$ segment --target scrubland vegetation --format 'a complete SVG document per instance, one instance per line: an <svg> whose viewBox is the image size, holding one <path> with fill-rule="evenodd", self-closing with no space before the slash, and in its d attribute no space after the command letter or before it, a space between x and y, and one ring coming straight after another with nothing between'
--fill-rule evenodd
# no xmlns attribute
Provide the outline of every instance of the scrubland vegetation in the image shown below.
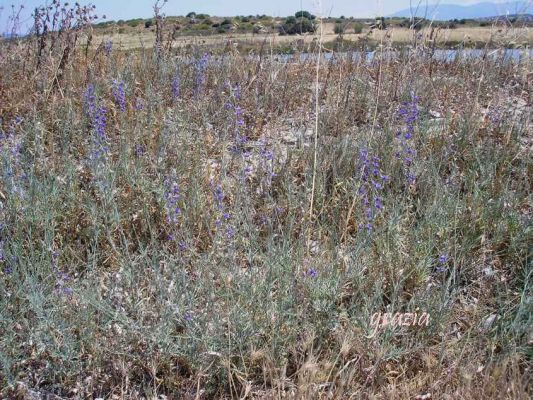
<svg viewBox="0 0 533 400"><path fill-rule="evenodd" d="M510 59L492 51L472 59L459 52L453 61L432 58L431 43L423 41L390 57L383 48L370 59L340 52L325 60L319 39L309 48L310 56L278 59L266 47L254 56L233 51L214 54L206 48L174 49L158 34L154 48L125 52L111 42L91 43L92 9L79 8L60 29L44 29L44 18L30 37L0 41L0 397L10 399L217 399L229 398L526 399L531 397L532 296L532 189L531 58ZM371 323L375 313L428 313L428 324ZM155 18L156 31L165 22Z"/></svg>

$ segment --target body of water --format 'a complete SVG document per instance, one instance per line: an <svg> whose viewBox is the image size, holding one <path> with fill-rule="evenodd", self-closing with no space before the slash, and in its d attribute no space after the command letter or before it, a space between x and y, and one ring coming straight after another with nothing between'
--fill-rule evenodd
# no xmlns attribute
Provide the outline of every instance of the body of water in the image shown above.
<svg viewBox="0 0 533 400"><path fill-rule="evenodd" d="M406 52L409 51L409 56L416 57L426 57L441 61L445 61L450 62L464 60L479 59L486 57L496 60L519 62L529 61L533 56L533 49L494 49L490 50L486 49L437 49L433 51L426 49L415 49L415 50L395 50L360 52L361 51L338 53L323 53L323 58L328 61L339 59L351 58L355 61L365 57L366 61L371 61L379 57L389 60L393 60L405 55ZM274 58L286 62L305 61L311 59L315 59L318 55L310 53L302 53L293 55L275 55Z"/></svg>

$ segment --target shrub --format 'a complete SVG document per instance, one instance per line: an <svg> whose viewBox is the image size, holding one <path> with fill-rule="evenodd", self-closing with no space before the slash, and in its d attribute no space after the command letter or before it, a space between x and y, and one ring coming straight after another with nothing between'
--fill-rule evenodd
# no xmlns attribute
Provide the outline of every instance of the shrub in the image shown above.
<svg viewBox="0 0 533 400"><path fill-rule="evenodd" d="M151 20L147 20L145 23L145 27L146 29L150 28L153 24L153 21Z"/></svg>
<svg viewBox="0 0 533 400"><path fill-rule="evenodd" d="M376 18L375 22L375 26L379 29L382 30L386 29L386 22L384 17L378 17L380 18Z"/></svg>
<svg viewBox="0 0 533 400"><path fill-rule="evenodd" d="M346 27L345 25L341 23L337 23L334 28L334 33L338 35L341 35L345 33L345 29Z"/></svg>
<svg viewBox="0 0 533 400"><path fill-rule="evenodd" d="M310 20L301 18L301 19L289 22L287 21L279 27L280 34L286 34L290 35L301 34L309 32L314 32L316 28L314 23Z"/></svg>
<svg viewBox="0 0 533 400"><path fill-rule="evenodd" d="M295 15L296 18L304 18L310 20L314 20L315 18L316 17L307 11L298 11L300 12L296 12Z"/></svg>
<svg viewBox="0 0 533 400"><path fill-rule="evenodd" d="M355 34L361 34L363 30L363 24L358 22L356 22L355 24L354 22L353 29Z"/></svg>
<svg viewBox="0 0 533 400"><path fill-rule="evenodd" d="M296 17L292 16L290 16L286 18L285 23L288 24L292 24L296 23Z"/></svg>
<svg viewBox="0 0 533 400"><path fill-rule="evenodd" d="M131 27L136 27L140 25L143 21L142 19L134 19L126 21L126 24Z"/></svg>

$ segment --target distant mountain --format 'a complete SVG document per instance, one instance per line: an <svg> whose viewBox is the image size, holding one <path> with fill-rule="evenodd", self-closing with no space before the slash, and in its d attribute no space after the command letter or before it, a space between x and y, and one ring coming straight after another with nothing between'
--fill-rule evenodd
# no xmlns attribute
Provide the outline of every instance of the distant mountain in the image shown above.
<svg viewBox="0 0 533 400"><path fill-rule="evenodd" d="M533 1L514 1L516 2L496 3L485 2L468 6L464 6L452 4L437 4L421 5L417 8L401 10L391 15L391 17L403 17L408 18L412 16L420 17L437 20L470 19L488 18L496 16L503 16L509 14L515 15L518 14L533 14ZM413 4L417 4L418 2L413 1Z"/></svg>

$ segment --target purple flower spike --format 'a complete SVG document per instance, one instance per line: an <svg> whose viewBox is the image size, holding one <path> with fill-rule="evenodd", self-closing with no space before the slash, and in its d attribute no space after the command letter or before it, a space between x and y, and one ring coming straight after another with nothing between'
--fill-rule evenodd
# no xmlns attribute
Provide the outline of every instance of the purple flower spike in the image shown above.
<svg viewBox="0 0 533 400"><path fill-rule="evenodd" d="M413 162L413 157L411 157L417 153L410 146L410 141L413 139L415 131L415 126L418 120L419 115L418 108L418 104L419 98L413 93L411 93L411 100L402 104L398 111L398 115L402 120L405 127L403 131L399 131L396 135L400 142L401 151L396 153L396 157L402 161L404 165L404 172L407 180L410 184L415 182L416 178L411 169Z"/></svg>
<svg viewBox="0 0 533 400"><path fill-rule="evenodd" d="M165 206L167 214L167 222L170 224L177 224L181 213L181 209L178 205L178 201L180 200L180 190L177 182L173 179L167 178L164 183L165 187L165 191L164 195L165 199Z"/></svg>
<svg viewBox="0 0 533 400"><path fill-rule="evenodd" d="M106 56L109 57L111 56L113 46L113 42L111 40L107 40L104 44L104 51Z"/></svg>
<svg viewBox="0 0 533 400"><path fill-rule="evenodd" d="M115 101L119 107L119 108L121 112L125 112L126 110L126 104L125 85L124 81L121 81L113 80L113 94Z"/></svg>

